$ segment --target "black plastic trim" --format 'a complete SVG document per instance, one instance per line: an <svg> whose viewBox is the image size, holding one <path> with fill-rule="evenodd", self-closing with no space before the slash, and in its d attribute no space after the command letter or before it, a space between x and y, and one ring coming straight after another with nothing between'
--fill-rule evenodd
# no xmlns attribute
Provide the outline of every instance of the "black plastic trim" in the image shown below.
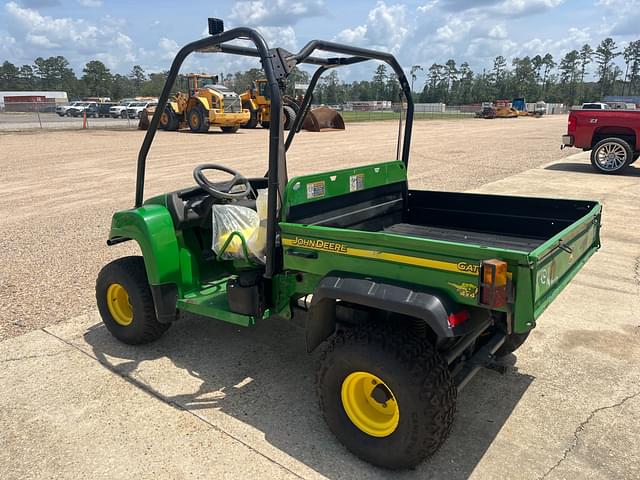
<svg viewBox="0 0 640 480"><path fill-rule="evenodd" d="M178 290L176 284L170 283L171 284L150 285L151 292L154 300L154 304L157 318L159 323L170 323L176 320L177 316L177 304Z"/></svg>

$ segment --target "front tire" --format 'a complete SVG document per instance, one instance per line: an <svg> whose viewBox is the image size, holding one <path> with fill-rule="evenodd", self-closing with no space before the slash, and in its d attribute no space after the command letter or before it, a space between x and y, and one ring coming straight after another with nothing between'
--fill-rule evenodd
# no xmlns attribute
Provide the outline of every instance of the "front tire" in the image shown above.
<svg viewBox="0 0 640 480"><path fill-rule="evenodd" d="M187 112L187 116L188 122L190 128L193 133L206 133L209 129L208 119L204 108L200 103Z"/></svg>
<svg viewBox="0 0 640 480"><path fill-rule="evenodd" d="M619 138L611 137L599 141L593 148L591 154L591 164L596 171L607 174L617 174L624 170L632 161L633 152L630 146L626 141Z"/></svg>
<svg viewBox="0 0 640 480"><path fill-rule="evenodd" d="M160 128L167 131L174 131L178 130L179 124L179 120L176 114L171 107L167 106L163 112L160 119Z"/></svg>
<svg viewBox="0 0 640 480"><path fill-rule="evenodd" d="M362 459L377 466L393 469L405 469L414 467L438 450L450 433L454 417L457 391L449 374L447 365L430 343L404 330L396 329L384 324L372 323L355 329L337 332L322 357L317 379L317 387L321 410L329 427L346 448Z"/></svg>
<svg viewBox="0 0 640 480"><path fill-rule="evenodd" d="M149 343L161 337L171 324L158 322L155 311L153 299L147 276L143 259L139 256L131 256L118 259L106 265L99 273L96 284L96 295L97 305L104 324L113 336L124 343L133 345Z"/></svg>

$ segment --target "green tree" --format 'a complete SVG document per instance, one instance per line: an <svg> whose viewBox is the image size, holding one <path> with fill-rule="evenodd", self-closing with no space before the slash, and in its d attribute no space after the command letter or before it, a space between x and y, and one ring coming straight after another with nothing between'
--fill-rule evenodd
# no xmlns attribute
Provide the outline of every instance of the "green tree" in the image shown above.
<svg viewBox="0 0 640 480"><path fill-rule="evenodd" d="M500 55L494 59L493 68L491 74L491 80L493 85L494 91L494 95L501 98L505 97L506 89L506 81L508 77L507 63L505 57Z"/></svg>
<svg viewBox="0 0 640 480"><path fill-rule="evenodd" d="M147 80L142 84L139 93L143 96L154 96L156 97L160 95L164 86L165 82L167 78L168 72L164 71L166 72L150 73Z"/></svg>
<svg viewBox="0 0 640 480"><path fill-rule="evenodd" d="M82 80L84 84L86 91L89 96L109 96L111 93L112 75L108 68L101 61L95 60L91 60L84 66Z"/></svg>
<svg viewBox="0 0 640 480"><path fill-rule="evenodd" d="M128 76L130 80L135 92L139 91L143 83L147 80L147 76L143 68L139 65L134 65L131 71Z"/></svg>
<svg viewBox="0 0 640 480"><path fill-rule="evenodd" d="M380 64L376 69L372 79L373 89L374 87L375 100L385 100L385 88L388 78L387 70L386 65Z"/></svg>
<svg viewBox="0 0 640 480"><path fill-rule="evenodd" d="M597 71L599 76L600 94L602 98L612 89L615 82L614 74L614 61L616 57L620 55L615 42L612 38L608 37L601 42L597 48L595 53L595 57L598 67Z"/></svg>
<svg viewBox="0 0 640 480"><path fill-rule="evenodd" d="M575 104L576 83L580 67L580 53L576 50L572 50L565 55L562 59L559 66L560 76L560 80L562 88L563 100L570 105Z"/></svg>
<svg viewBox="0 0 640 480"><path fill-rule="evenodd" d="M20 69L15 65L8 61L4 61L0 68L0 90L14 90L19 82Z"/></svg>

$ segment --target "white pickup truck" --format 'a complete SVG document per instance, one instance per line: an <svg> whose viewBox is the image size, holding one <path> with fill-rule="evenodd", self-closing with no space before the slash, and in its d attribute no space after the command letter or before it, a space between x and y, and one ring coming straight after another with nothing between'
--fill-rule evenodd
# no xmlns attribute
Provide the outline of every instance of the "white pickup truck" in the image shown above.
<svg viewBox="0 0 640 480"><path fill-rule="evenodd" d="M56 106L55 111L58 115L62 117L67 116L71 116L69 112L69 110L82 104L84 102L72 102L72 103L65 105L60 105Z"/></svg>
<svg viewBox="0 0 640 480"><path fill-rule="evenodd" d="M147 101L142 101L138 102L130 103L126 111L129 118L133 119L136 118L141 118L142 112L145 108L157 106L157 102Z"/></svg>
<svg viewBox="0 0 640 480"><path fill-rule="evenodd" d="M112 118L127 118L127 109L134 103L138 103L135 101L125 101L117 105L110 107L109 113Z"/></svg>

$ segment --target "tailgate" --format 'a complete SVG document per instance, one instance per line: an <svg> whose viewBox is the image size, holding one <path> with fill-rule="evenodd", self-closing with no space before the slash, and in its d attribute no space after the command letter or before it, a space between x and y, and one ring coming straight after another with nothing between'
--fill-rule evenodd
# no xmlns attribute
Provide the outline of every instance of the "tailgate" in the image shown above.
<svg viewBox="0 0 640 480"><path fill-rule="evenodd" d="M589 213L566 228L532 252L529 256L529 260L532 267L532 279L534 287L534 318L538 317L577 273L591 256L600 246L600 239L599 235L601 214L601 205L596 201L594 206Z"/></svg>

